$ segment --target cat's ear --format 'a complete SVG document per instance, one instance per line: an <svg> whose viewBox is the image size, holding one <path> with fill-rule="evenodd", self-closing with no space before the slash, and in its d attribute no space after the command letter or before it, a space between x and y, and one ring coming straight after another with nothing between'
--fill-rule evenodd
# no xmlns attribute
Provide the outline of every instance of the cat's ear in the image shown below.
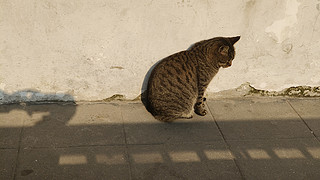
<svg viewBox="0 0 320 180"><path fill-rule="evenodd" d="M219 52L219 53L225 56L229 55L228 54L229 48L229 46L222 45L221 47L220 45Z"/></svg>
<svg viewBox="0 0 320 180"><path fill-rule="evenodd" d="M240 36L235 36L237 37L233 37L229 38L230 43L233 45L240 39Z"/></svg>

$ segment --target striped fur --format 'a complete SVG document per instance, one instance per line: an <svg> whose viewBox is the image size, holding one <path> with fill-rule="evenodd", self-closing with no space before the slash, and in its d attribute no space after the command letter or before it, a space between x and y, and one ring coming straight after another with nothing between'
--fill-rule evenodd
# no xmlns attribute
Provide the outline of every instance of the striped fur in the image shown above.
<svg viewBox="0 0 320 180"><path fill-rule="evenodd" d="M192 47L187 50L176 53L164 59L158 64L154 68L149 78L147 92L148 109L156 119L166 122L170 122L180 118L192 118L193 112L203 116L207 114L204 108L204 93L211 80L217 73L220 67L224 67L225 68L231 66L235 53L233 45L240 39L240 35L236 37L230 38L219 37L206 40L195 43Z"/></svg>

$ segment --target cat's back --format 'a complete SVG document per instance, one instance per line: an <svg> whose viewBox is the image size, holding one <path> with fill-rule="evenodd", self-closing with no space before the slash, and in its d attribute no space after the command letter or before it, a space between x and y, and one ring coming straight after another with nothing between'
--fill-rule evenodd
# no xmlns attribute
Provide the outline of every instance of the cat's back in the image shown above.
<svg viewBox="0 0 320 180"><path fill-rule="evenodd" d="M183 51L176 53L167 57L162 60L156 65L152 71L148 81L148 87L149 93L152 97L154 88L161 88L158 90L171 89L168 87L179 87L179 85L184 84L184 85L192 83L193 79L195 78L196 72L196 63L192 54L188 51Z"/></svg>

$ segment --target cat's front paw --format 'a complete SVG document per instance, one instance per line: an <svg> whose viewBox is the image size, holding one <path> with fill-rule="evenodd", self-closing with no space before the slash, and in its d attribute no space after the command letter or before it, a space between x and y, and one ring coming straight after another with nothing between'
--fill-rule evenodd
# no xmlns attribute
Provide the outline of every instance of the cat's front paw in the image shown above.
<svg viewBox="0 0 320 180"><path fill-rule="evenodd" d="M207 112L204 108L200 107L199 108L195 108L195 113L201 116L205 116L207 113Z"/></svg>

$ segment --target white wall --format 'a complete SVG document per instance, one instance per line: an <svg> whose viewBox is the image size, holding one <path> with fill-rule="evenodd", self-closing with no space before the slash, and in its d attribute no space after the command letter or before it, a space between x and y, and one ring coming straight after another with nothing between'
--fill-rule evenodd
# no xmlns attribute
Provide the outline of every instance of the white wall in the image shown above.
<svg viewBox="0 0 320 180"><path fill-rule="evenodd" d="M187 48L197 41L218 36L230 36L241 35L241 39L236 45L236 58L231 68L221 70L211 83L208 92L215 92L235 88L246 82L250 82L254 87L269 90L281 90L287 87L298 85L320 86L320 80L320 6L318 1L306 0L221 0L141 0L137 1L115 0L0 0L0 102L11 101L16 99L29 100L59 99L96 100L107 98L115 94L123 94L129 99L137 97L140 93L145 76L151 66L164 57Z"/></svg>

